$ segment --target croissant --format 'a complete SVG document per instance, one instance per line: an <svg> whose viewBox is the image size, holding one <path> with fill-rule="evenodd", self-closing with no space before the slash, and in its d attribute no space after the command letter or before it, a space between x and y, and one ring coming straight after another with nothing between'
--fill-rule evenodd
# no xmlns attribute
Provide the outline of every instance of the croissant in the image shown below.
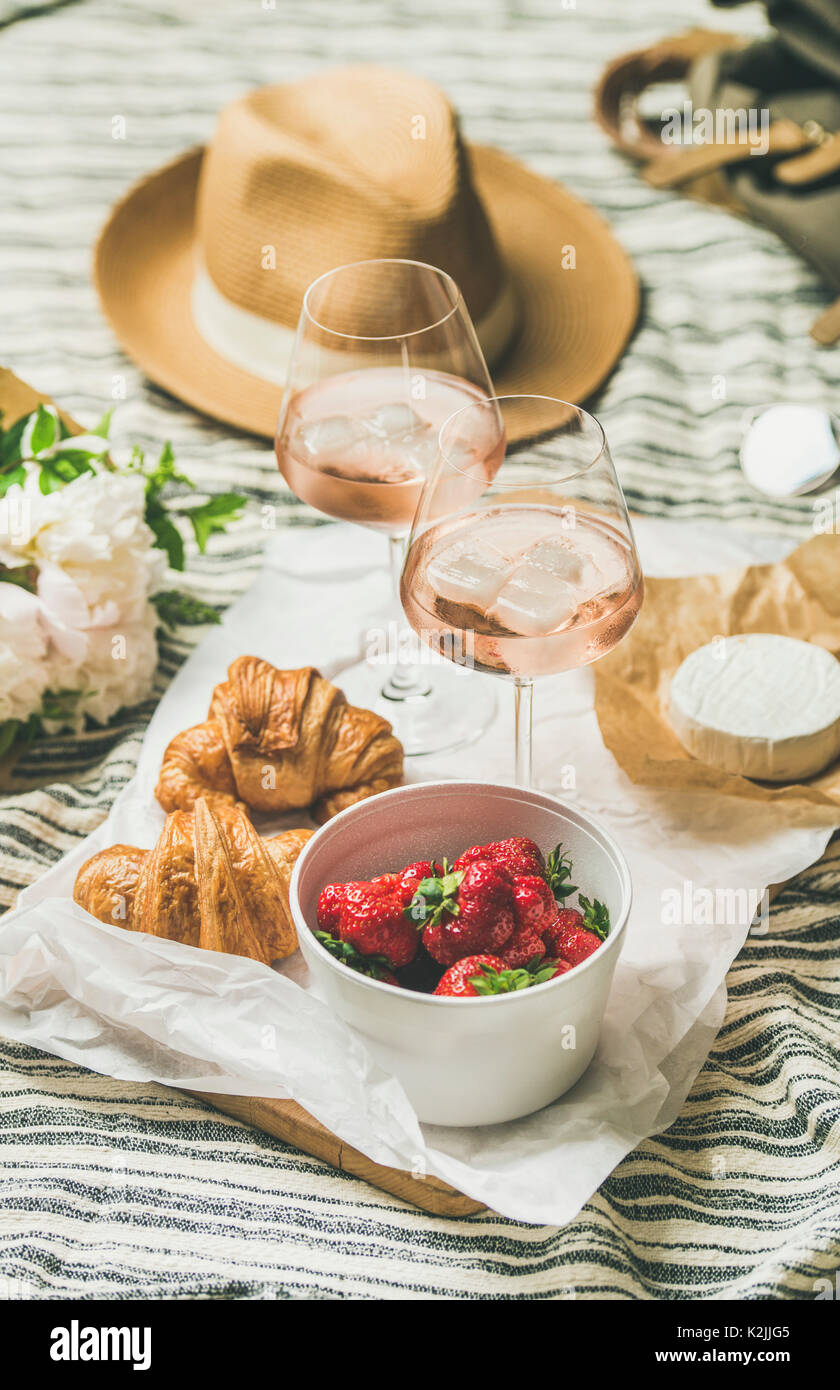
<svg viewBox="0 0 840 1390"><path fill-rule="evenodd" d="M259 658L243 656L231 663L227 681L215 687L207 720L176 735L165 750L155 796L166 811L189 811L200 797L212 805L240 803L249 810L277 813L307 807L320 822L359 800L398 784L402 777L403 750L386 720L370 711L349 705L343 693L312 668L279 670Z"/></svg>
<svg viewBox="0 0 840 1390"><path fill-rule="evenodd" d="M289 911L289 883L296 858L312 831L300 829L262 840L242 808L198 798L191 813L177 811L169 815L155 846L149 851L119 843L101 851L84 864L75 878L74 900L100 920L212 950L249 956L266 963L293 954L298 942Z"/></svg>

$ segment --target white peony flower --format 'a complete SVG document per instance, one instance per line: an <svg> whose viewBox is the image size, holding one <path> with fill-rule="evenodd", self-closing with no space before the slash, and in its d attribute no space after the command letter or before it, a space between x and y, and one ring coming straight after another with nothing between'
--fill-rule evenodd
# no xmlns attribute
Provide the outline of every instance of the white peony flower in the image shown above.
<svg viewBox="0 0 840 1390"><path fill-rule="evenodd" d="M87 627L111 626L116 622L137 622L142 618L149 595L161 587L166 570L166 556L153 546L154 537L144 519L145 486L141 477L104 472L85 475L44 499L50 506L44 510L43 521L31 539L27 555L39 568L57 566L76 587L87 607L87 620L75 625Z"/></svg>
<svg viewBox="0 0 840 1390"><path fill-rule="evenodd" d="M41 494L35 473L7 493L6 521L0 545L0 562L12 566L33 565L37 571L37 597L7 583L0 586L8 611L15 670L4 662L3 612L0 608L0 718L23 717L39 709L44 691L79 690L83 694L74 707L74 723L80 728L85 712L103 723L124 706L145 699L151 690L157 659L155 633L158 617L148 598L163 586L167 565L165 554L153 546L154 536L144 519L145 487L142 477L104 471L83 475L54 493ZM20 598L7 599L9 592L26 600L29 626L23 643L19 631L24 611Z"/></svg>
<svg viewBox="0 0 840 1390"><path fill-rule="evenodd" d="M0 586L0 723L13 719L23 721L39 709L50 680L47 636L39 620L41 604L37 598L16 585L3 582Z"/></svg>
<svg viewBox="0 0 840 1390"><path fill-rule="evenodd" d="M152 689L158 658L155 634L157 615L151 605L147 605L149 615L138 622L88 630L85 655L79 662L56 651L50 663L50 685L53 690L70 689L82 690L82 696L73 709L75 728L80 728L85 714L104 724L121 709L145 699ZM45 720L47 731L56 731L60 725Z"/></svg>

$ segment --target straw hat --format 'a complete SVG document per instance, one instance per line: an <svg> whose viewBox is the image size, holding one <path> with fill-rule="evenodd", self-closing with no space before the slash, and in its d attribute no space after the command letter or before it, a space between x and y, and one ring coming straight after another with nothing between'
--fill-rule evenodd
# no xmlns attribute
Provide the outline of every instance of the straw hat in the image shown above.
<svg viewBox="0 0 840 1390"><path fill-rule="evenodd" d="M540 393L578 402L591 394L611 371L635 324L639 291L631 264L598 214L566 191L494 149L463 144L450 102L434 84L406 73L361 65L322 73L295 84L259 88L223 109L211 145L188 152L134 186L113 210L95 248L95 281L106 314L126 351L156 383L205 413L261 435L273 436L304 290L325 270L364 258L401 257L431 263L448 272L460 286L500 394ZM526 414L507 423L514 438L528 435Z"/></svg>

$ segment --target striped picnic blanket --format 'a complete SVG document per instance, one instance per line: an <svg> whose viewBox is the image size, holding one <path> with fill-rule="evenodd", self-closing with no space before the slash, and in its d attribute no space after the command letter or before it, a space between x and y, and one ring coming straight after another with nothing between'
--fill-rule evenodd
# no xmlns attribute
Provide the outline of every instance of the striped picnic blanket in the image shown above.
<svg viewBox="0 0 840 1390"><path fill-rule="evenodd" d="M643 316L630 348L595 406L606 426L631 506L643 512L785 531L793 543L811 531L810 502L762 502L747 489L736 461L745 412L781 397L828 404L838 359L812 345L806 328L829 297L808 269L768 232L645 186L590 119L591 85L608 57L689 24L761 27L760 16L716 11L700 0L643 0L629 7L620 0L517 0L218 0L212 7L189 0L16 4L0 6L0 303L0 359L84 421L100 414L120 373L129 388L115 415L114 439L154 447L169 437L179 461L200 485L234 487L259 502L281 503L289 526L320 523L283 490L270 452L258 442L198 417L144 380L121 355L99 311L89 274L91 245L111 203L132 180L210 134L218 107L254 84L296 78L329 63L369 60L412 67L443 84L459 106L468 138L497 144L591 201L609 219L636 262L644 287ZM189 1099L155 1086L128 1086L0 1040L0 1297L401 1297L811 1298L838 1262L840 1203L835 1179L840 1117L836 1035L840 974L840 860L830 853L776 899L769 934L750 938L730 974L727 1021L677 1123L628 1157L574 1222L562 1230L525 1226L488 1214L461 1221L432 1218ZM25 770L47 784L0 798L0 905L97 825L133 770L151 702L76 741L55 740L32 751ZM256 507L188 567L194 592L221 607L245 590L259 569L262 534ZM158 694L188 651L184 628L162 647ZM111 139L115 115L125 117L126 139Z"/></svg>

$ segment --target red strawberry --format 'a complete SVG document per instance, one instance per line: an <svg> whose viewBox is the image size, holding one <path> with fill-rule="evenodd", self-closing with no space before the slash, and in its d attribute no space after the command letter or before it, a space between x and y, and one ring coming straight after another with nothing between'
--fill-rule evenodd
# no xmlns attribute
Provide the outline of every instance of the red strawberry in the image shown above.
<svg viewBox="0 0 840 1390"><path fill-rule="evenodd" d="M435 907L423 936L423 944L431 956L443 965L451 965L468 955L483 952L498 953L513 934L515 923L513 907L513 889L509 874L499 865L483 861L474 861L461 873L452 873L439 880L444 887L442 901Z"/></svg>
<svg viewBox="0 0 840 1390"><path fill-rule="evenodd" d="M536 875L514 876L514 908L518 930L528 929L531 934L538 936L551 925L557 914L557 905L550 888L543 878Z"/></svg>
<svg viewBox="0 0 840 1390"><path fill-rule="evenodd" d="M584 927L584 916L578 911L571 909L563 909L557 916L556 920L543 935L543 939L551 956L558 956L573 966L579 964L594 952L602 944L600 936Z"/></svg>
<svg viewBox="0 0 840 1390"><path fill-rule="evenodd" d="M407 866L397 877L397 893L406 907L410 904L422 881L440 874L440 866L430 861L418 861Z"/></svg>
<svg viewBox="0 0 840 1390"><path fill-rule="evenodd" d="M418 933L406 916L402 903L394 891L384 893L380 884L356 886L346 894L339 921L339 935L342 941L350 943L361 954L367 956L381 956L394 968L405 966L413 959L418 947Z"/></svg>
<svg viewBox="0 0 840 1390"><path fill-rule="evenodd" d="M534 841L526 837L514 836L504 840L483 845L476 845L465 851L454 863L454 870L466 868L468 864L479 860L497 863L508 869L512 875L536 875L544 877L546 872L546 864L541 851Z"/></svg>
<svg viewBox="0 0 840 1390"><path fill-rule="evenodd" d="M319 929L337 936L341 909L346 902L368 897L371 893L380 896L391 891L397 880L397 875L386 875L370 881L351 881L326 885L320 895L317 907L317 918Z"/></svg>
<svg viewBox="0 0 840 1390"><path fill-rule="evenodd" d="M472 981L471 977L482 977L482 967L486 967L486 971L500 973L506 970L505 962L495 955L472 955L460 960L445 972L432 993L453 997L478 997L479 993Z"/></svg>
<svg viewBox="0 0 840 1390"><path fill-rule="evenodd" d="M583 914L574 909L567 908L557 911L552 922L545 927L541 934L548 954L553 957L560 955L560 946L565 934L583 927Z"/></svg>
<svg viewBox="0 0 840 1390"><path fill-rule="evenodd" d="M370 886L374 887L382 893L395 891L399 880L399 875L392 873L385 873L370 880Z"/></svg>
<svg viewBox="0 0 840 1390"><path fill-rule="evenodd" d="M529 927L517 928L512 936L502 949L505 961L509 968L523 968L531 963L540 961L546 955L546 948L541 937L532 931Z"/></svg>
<svg viewBox="0 0 840 1390"><path fill-rule="evenodd" d="M511 969L497 956L487 954L471 956L458 961L445 972L434 991L436 995L455 997L471 997L504 994L514 992L540 984L562 973L568 968L565 964L553 961L545 968L537 970Z"/></svg>
<svg viewBox="0 0 840 1390"><path fill-rule="evenodd" d="M540 969L541 971L551 969L552 972L549 978L556 978L566 973L573 968L571 963L561 959L549 961L544 962Z"/></svg>
<svg viewBox="0 0 840 1390"><path fill-rule="evenodd" d="M516 928L502 952L509 967L520 968L539 960L545 955L545 946L540 935L553 921L557 914L557 906L550 889L544 879L530 874L513 877Z"/></svg>
<svg viewBox="0 0 840 1390"><path fill-rule="evenodd" d="M340 913L345 901L347 891L352 888L361 888L362 883L329 883L322 891L319 898L317 908L317 920L320 929L332 935L337 934Z"/></svg>
<svg viewBox="0 0 840 1390"><path fill-rule="evenodd" d="M582 928L577 928L565 934L562 940L559 953L562 958L574 966L586 959L598 949L602 943L600 938L594 933Z"/></svg>

